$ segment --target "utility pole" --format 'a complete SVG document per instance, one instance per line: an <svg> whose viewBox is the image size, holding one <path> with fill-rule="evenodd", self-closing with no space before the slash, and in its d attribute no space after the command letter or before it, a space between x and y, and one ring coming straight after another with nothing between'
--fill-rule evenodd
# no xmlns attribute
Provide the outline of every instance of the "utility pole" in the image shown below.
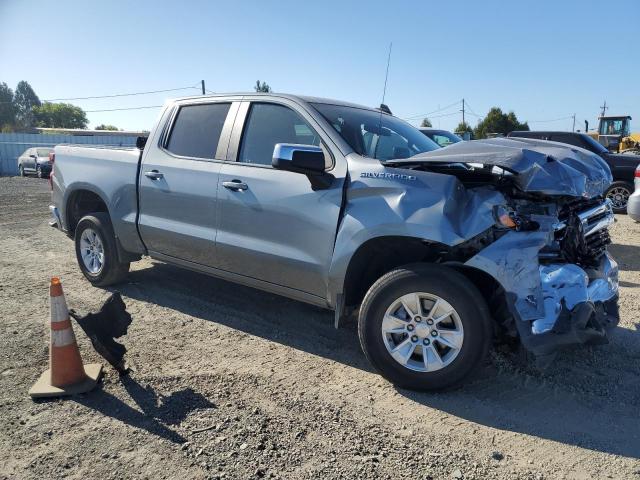
<svg viewBox="0 0 640 480"><path fill-rule="evenodd" d="M201 80L202 94L203 95L205 95L205 81L203 80Z"/></svg>
<svg viewBox="0 0 640 480"><path fill-rule="evenodd" d="M465 120L465 101L463 97L462 102L462 111L461 109L462 115L462 121L463 125L466 125Z"/></svg>
<svg viewBox="0 0 640 480"><path fill-rule="evenodd" d="M603 104L603 106L599 107L602 109L601 116L605 116L606 110L610 107L607 107L606 103L606 99Z"/></svg>
<svg viewBox="0 0 640 480"><path fill-rule="evenodd" d="M575 132L575 121L576 115L575 113L572 115L573 121L572 131Z"/></svg>

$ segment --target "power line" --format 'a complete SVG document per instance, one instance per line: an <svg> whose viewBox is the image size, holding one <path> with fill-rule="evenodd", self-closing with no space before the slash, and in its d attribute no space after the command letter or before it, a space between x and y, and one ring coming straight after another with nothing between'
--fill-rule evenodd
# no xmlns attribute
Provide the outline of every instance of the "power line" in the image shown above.
<svg viewBox="0 0 640 480"><path fill-rule="evenodd" d="M124 93L105 95L94 96L62 98L46 99L40 100L43 102L68 101L77 100L99 99L106 98L110 98L132 96L151 94L185 90L194 89L200 89L200 81L197 85L168 89L140 92L128 93ZM5 104L14 103L11 101L6 102L0 102L0 104ZM212 93L211 91L207 90L207 92Z"/></svg>
<svg viewBox="0 0 640 480"><path fill-rule="evenodd" d="M82 100L108 98L131 96L142 95L175 91L193 89L199 88L201 85L195 85L191 86L151 91L128 93L124 93L107 95L94 96L78 97L62 98L46 99L41 101L48 102L59 101Z"/></svg>
<svg viewBox="0 0 640 480"><path fill-rule="evenodd" d="M429 120L434 119L440 118L447 117L460 114L459 110L454 112L449 113L433 116L428 116ZM410 121L416 122L420 120L420 118L417 118Z"/></svg>
<svg viewBox="0 0 640 480"><path fill-rule="evenodd" d="M569 115L569 116L552 119L544 120L532 120L534 121L529 120L528 123L546 123L564 120L571 119L575 116L573 115Z"/></svg>
<svg viewBox="0 0 640 480"><path fill-rule="evenodd" d="M456 106L462 102L463 101L459 100L454 103L451 104L428 113L416 115L405 117L402 119L407 120L416 119L422 117L426 117L434 113L435 113L446 110L452 107Z"/></svg>
<svg viewBox="0 0 640 480"><path fill-rule="evenodd" d="M439 118L446 117L459 114L460 113L459 111L455 111L455 112L448 113L439 115L437 115L429 117L431 119L435 118Z"/></svg>
<svg viewBox="0 0 640 480"><path fill-rule="evenodd" d="M468 100L465 99L466 109L466 113L470 113L475 116L479 118L481 118L481 115L479 115L476 113L475 112L470 105L469 106Z"/></svg>
<svg viewBox="0 0 640 480"><path fill-rule="evenodd" d="M164 105L156 105L152 106L141 106L135 107L119 108L111 109L89 110L84 110L85 113L108 112L116 111L129 110L135 110L144 109L159 108L163 106Z"/></svg>
<svg viewBox="0 0 640 480"><path fill-rule="evenodd" d="M601 114L601 116L605 116L606 110L609 108L606 103L606 99L603 104L603 106L599 107L602 109Z"/></svg>

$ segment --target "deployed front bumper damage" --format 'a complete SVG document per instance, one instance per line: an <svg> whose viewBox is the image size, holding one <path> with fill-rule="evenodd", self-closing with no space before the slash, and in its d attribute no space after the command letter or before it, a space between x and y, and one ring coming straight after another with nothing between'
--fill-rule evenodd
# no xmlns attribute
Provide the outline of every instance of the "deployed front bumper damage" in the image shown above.
<svg viewBox="0 0 640 480"><path fill-rule="evenodd" d="M618 297L618 265L607 252L602 258L597 268L585 270L573 264L539 266L545 316L531 322L530 331L520 332L525 346L538 355L550 354L560 346L576 344L596 344L607 343L607 332L618 324L619 316L617 303Z"/></svg>
<svg viewBox="0 0 640 480"><path fill-rule="evenodd" d="M618 265L606 250L594 261L592 266L584 268L576 264L548 261L540 251L554 241L554 233L560 228L565 228L553 217L537 218L541 225L540 230L529 232L509 232L467 261L466 265L484 270L493 276L505 289L508 305L515 320L515 325L524 347L538 356L549 355L564 346L579 344L592 344L607 343L607 331L616 326L619 320L618 304ZM606 214L599 213L596 217L583 216L581 233L587 240L613 222L613 215L608 209Z"/></svg>

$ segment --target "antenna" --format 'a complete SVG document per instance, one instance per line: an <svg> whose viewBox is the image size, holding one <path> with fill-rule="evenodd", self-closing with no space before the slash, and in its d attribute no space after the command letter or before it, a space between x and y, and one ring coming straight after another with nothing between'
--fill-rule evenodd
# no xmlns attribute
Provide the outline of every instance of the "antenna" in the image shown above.
<svg viewBox="0 0 640 480"><path fill-rule="evenodd" d="M383 105L385 100L387 84L389 70L390 62L392 47L392 42L390 42L388 54L388 58L387 62L385 78L383 92L381 105Z"/></svg>
<svg viewBox="0 0 640 480"><path fill-rule="evenodd" d="M386 94L386 90L388 77L391 54L392 46L392 42L390 42L387 63L385 77L382 99L379 110L380 112L379 118L378 133L379 137L382 132L382 117L384 111L390 113L390 109L384 103ZM378 157L377 156L377 150L379 143L379 138L375 140L374 153L374 158Z"/></svg>

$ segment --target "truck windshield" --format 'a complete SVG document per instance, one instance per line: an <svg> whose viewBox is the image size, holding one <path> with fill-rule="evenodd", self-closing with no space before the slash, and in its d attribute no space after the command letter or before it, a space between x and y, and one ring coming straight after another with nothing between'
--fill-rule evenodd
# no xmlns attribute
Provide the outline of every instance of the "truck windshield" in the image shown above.
<svg viewBox="0 0 640 480"><path fill-rule="evenodd" d="M337 105L314 103L313 107L325 118L356 153L365 157L373 158L383 161L394 159L408 158L418 154L439 149L438 145L413 126L390 115L367 109Z"/></svg>

